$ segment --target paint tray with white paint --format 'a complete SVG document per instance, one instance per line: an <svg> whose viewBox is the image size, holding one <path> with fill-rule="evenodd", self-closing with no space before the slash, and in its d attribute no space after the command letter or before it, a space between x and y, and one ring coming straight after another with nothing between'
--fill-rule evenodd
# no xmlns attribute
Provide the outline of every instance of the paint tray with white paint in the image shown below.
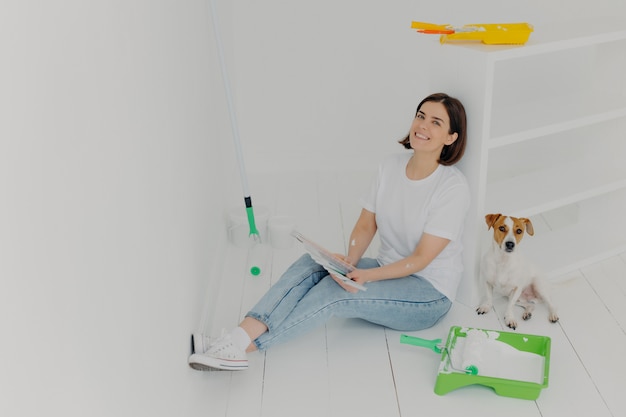
<svg viewBox="0 0 626 417"><path fill-rule="evenodd" d="M498 395L523 399L534 400L538 397L542 389L548 387L551 339L545 336L453 326L450 330L445 345L441 339L428 340L402 334L400 342L428 348L442 355L434 390L436 394L441 395L462 387L475 384L491 387Z"/></svg>

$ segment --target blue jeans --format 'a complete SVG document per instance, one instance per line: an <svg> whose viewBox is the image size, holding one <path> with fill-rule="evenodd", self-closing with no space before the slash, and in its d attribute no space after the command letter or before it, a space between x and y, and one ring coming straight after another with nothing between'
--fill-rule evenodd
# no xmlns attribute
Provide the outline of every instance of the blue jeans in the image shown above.
<svg viewBox="0 0 626 417"><path fill-rule="evenodd" d="M249 312L246 316L259 320L268 327L267 331L253 341L259 350L264 350L273 345L291 339L327 322L331 317L350 318L358 318L396 330L407 331L421 330L432 326L449 311L452 304L450 300L438 291L427 280L416 276L366 283L367 291L347 292L330 277L327 271L313 260L309 255L305 254L289 267L281 277ZM357 266L362 269L378 267L379 263L375 259L363 258Z"/></svg>

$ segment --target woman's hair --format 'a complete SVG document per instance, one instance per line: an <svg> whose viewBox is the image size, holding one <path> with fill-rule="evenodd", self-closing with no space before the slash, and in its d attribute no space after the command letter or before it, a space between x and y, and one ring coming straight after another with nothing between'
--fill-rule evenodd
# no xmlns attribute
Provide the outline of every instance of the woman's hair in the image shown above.
<svg viewBox="0 0 626 417"><path fill-rule="evenodd" d="M466 113L463 105L459 100L444 93L436 93L430 95L422 100L419 104L416 111L416 116L424 103L429 102L433 102L442 103L446 110L450 120L450 127L449 134L457 133L458 136L455 142L450 145L444 145L438 161L442 165L452 165L458 162L462 157L464 153L466 145L466 128L467 124L466 117ZM411 149L409 134L398 142L407 149Z"/></svg>

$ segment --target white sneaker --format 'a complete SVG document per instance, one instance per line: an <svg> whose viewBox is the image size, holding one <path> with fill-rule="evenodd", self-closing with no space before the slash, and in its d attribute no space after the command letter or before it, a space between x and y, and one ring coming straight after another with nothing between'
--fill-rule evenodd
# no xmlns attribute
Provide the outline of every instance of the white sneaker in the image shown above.
<svg viewBox="0 0 626 417"><path fill-rule="evenodd" d="M203 353L195 353L190 356L188 360L189 365L194 369L199 370L213 370L217 369L224 370L244 370L248 368L248 362L245 351L237 347L231 340L230 334L226 334L210 345L208 349Z"/></svg>
<svg viewBox="0 0 626 417"><path fill-rule="evenodd" d="M201 333L194 333L191 337L191 342L192 354L197 353L203 353L207 351L211 344L211 338Z"/></svg>

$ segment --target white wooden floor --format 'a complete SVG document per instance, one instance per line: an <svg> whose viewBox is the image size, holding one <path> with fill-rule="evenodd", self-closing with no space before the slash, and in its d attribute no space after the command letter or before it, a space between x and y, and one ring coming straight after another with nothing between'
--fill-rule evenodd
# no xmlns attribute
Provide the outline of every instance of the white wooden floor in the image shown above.
<svg viewBox="0 0 626 417"><path fill-rule="evenodd" d="M536 402L498 396L489 388L478 386L464 387L440 397L433 392L440 357L432 351L399 343L400 333L356 320L335 319L313 332L283 345L276 346L263 353L256 352L249 355L250 369L242 372L205 372L202 378L210 407L208 416L316 416L453 416L560 417L566 415L605 417L626 417L626 253L565 275L554 295L561 319L557 324L548 323L545 307L540 305L529 322L521 322L518 332L550 336L552 344L549 387L543 390ZM272 215L295 215L300 232L341 253L359 211L357 196L366 188L370 178L369 174L321 172L268 175L251 179L254 203L269 206ZM261 295L303 251L296 245L291 249L273 250L270 263L271 270L258 279L245 274L246 250L227 245L219 301L207 332L218 335L221 329L233 327ZM483 316L474 314L474 307L456 303L444 320L431 329L410 334L429 339L446 338L449 327L455 325L507 331L502 322L504 299L496 302L496 311Z"/></svg>

